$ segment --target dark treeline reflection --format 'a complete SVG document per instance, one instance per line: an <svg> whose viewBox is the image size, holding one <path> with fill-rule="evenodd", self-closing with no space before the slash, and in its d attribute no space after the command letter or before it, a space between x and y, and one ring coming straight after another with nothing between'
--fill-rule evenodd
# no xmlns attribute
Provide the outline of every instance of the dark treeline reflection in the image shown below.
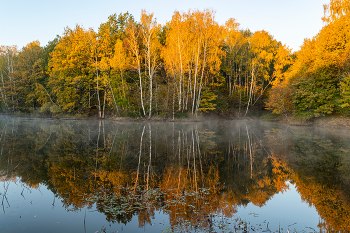
<svg viewBox="0 0 350 233"><path fill-rule="evenodd" d="M104 213L109 222L128 223L134 215L138 216L140 227L150 223L155 212L160 210L169 215L171 225L175 227L188 222L191 227L200 227L212 228L211 219L216 214L223 214L229 218L235 214L238 206L250 203L261 207L275 194L288 189L287 180L295 184L304 201L316 207L322 219L319 225L320 230L329 231L349 231L350 201L350 172L349 139L339 134L318 132L309 128L295 128L258 122L233 121L204 123L121 123L106 121L37 120L22 118L0 118L0 173L2 182L18 179L28 187L36 188L41 184L45 185L61 200L67 211L75 211L85 207L91 207L95 204L98 211ZM6 191L1 198L6 201Z"/></svg>

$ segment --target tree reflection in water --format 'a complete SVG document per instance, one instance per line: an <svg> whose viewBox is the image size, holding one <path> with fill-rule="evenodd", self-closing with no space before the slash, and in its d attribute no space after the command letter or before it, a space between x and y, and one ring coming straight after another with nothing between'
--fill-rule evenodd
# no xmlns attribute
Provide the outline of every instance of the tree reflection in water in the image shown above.
<svg viewBox="0 0 350 233"><path fill-rule="evenodd" d="M211 123L121 123L104 121L30 120L23 118L1 118L0 124L1 168L1 180L4 184L5 192L1 193L3 210L6 204L6 183L17 178L28 187L35 188L40 184L46 185L61 201L68 211L78 211L83 207L95 208L106 216L109 222L128 223L137 214L140 228L151 223L156 212L161 210L170 217L171 230L192 229L214 230L216 216L234 217L238 206L244 206L251 202L257 206L262 206L277 193L288 189L286 181L291 180L296 186L304 201L316 207L322 219L319 225L320 230L350 231L349 180L350 159L348 155L349 147L347 141L295 128L282 129L279 125L270 126L259 122L232 121Z"/></svg>

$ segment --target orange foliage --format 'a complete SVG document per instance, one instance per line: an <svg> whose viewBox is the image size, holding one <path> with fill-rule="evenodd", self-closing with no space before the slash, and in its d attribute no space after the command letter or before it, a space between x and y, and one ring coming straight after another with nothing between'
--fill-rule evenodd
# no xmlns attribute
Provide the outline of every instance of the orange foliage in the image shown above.
<svg viewBox="0 0 350 233"><path fill-rule="evenodd" d="M330 3L325 5L324 6L324 17L321 19L325 22L329 23L337 20L345 16L349 16L350 8L350 1L348 0L330 0Z"/></svg>

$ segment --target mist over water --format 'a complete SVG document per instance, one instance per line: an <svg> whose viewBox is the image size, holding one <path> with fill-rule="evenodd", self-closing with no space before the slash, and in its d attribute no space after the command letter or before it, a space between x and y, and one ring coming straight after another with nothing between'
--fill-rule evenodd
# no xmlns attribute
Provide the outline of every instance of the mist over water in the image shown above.
<svg viewBox="0 0 350 233"><path fill-rule="evenodd" d="M0 117L0 194L1 202L0 232L7 232L162 232L210 231L227 232L299 231L350 231L350 138L343 131L305 127L295 127L261 121L223 121L174 123L158 122L121 122L89 120L62 120Z"/></svg>

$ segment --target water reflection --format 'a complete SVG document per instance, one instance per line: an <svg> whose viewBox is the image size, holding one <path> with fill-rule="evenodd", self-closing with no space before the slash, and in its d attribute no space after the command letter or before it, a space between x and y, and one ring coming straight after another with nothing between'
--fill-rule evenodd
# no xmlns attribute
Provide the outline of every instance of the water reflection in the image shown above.
<svg viewBox="0 0 350 233"><path fill-rule="evenodd" d="M297 132L299 133L289 134L286 138L281 137L282 132L278 131L267 133L268 142L272 145L271 150L277 158L286 162L291 171L290 178L295 184L304 201L315 206L322 220L318 225L319 229L325 232L342 231L350 232L350 200L349 202L350 186L349 180L350 170L349 138L345 132L338 131L330 132L329 131L321 132L315 130L310 129ZM274 146L274 142L284 146L279 148ZM284 154L283 151L290 151Z"/></svg>
<svg viewBox="0 0 350 233"><path fill-rule="evenodd" d="M328 231L350 231L350 204L349 200L350 174L349 139L335 133L325 134L300 127L292 128L281 125L271 125L259 122L241 122L235 121L204 123L122 123L102 121L36 120L23 118L0 118L0 176L3 183L2 204L4 214L11 204L7 200L6 190L10 182L19 179L23 189L38 188L40 183L46 185L55 195L52 205L56 205L59 200L67 211L78 211L86 207L97 210L105 215L107 222L128 224L137 215L140 228L151 224L156 212L161 211L169 216L170 224L170 231L203 230L213 231L218 227L215 216L220 215L230 218L237 212L237 208L252 203L257 206L263 206L277 193L287 191L289 181L295 185L303 200L316 207L322 219L319 224L319 230ZM242 227L238 223L229 229ZM221 230L225 230L228 226L223 223Z"/></svg>

